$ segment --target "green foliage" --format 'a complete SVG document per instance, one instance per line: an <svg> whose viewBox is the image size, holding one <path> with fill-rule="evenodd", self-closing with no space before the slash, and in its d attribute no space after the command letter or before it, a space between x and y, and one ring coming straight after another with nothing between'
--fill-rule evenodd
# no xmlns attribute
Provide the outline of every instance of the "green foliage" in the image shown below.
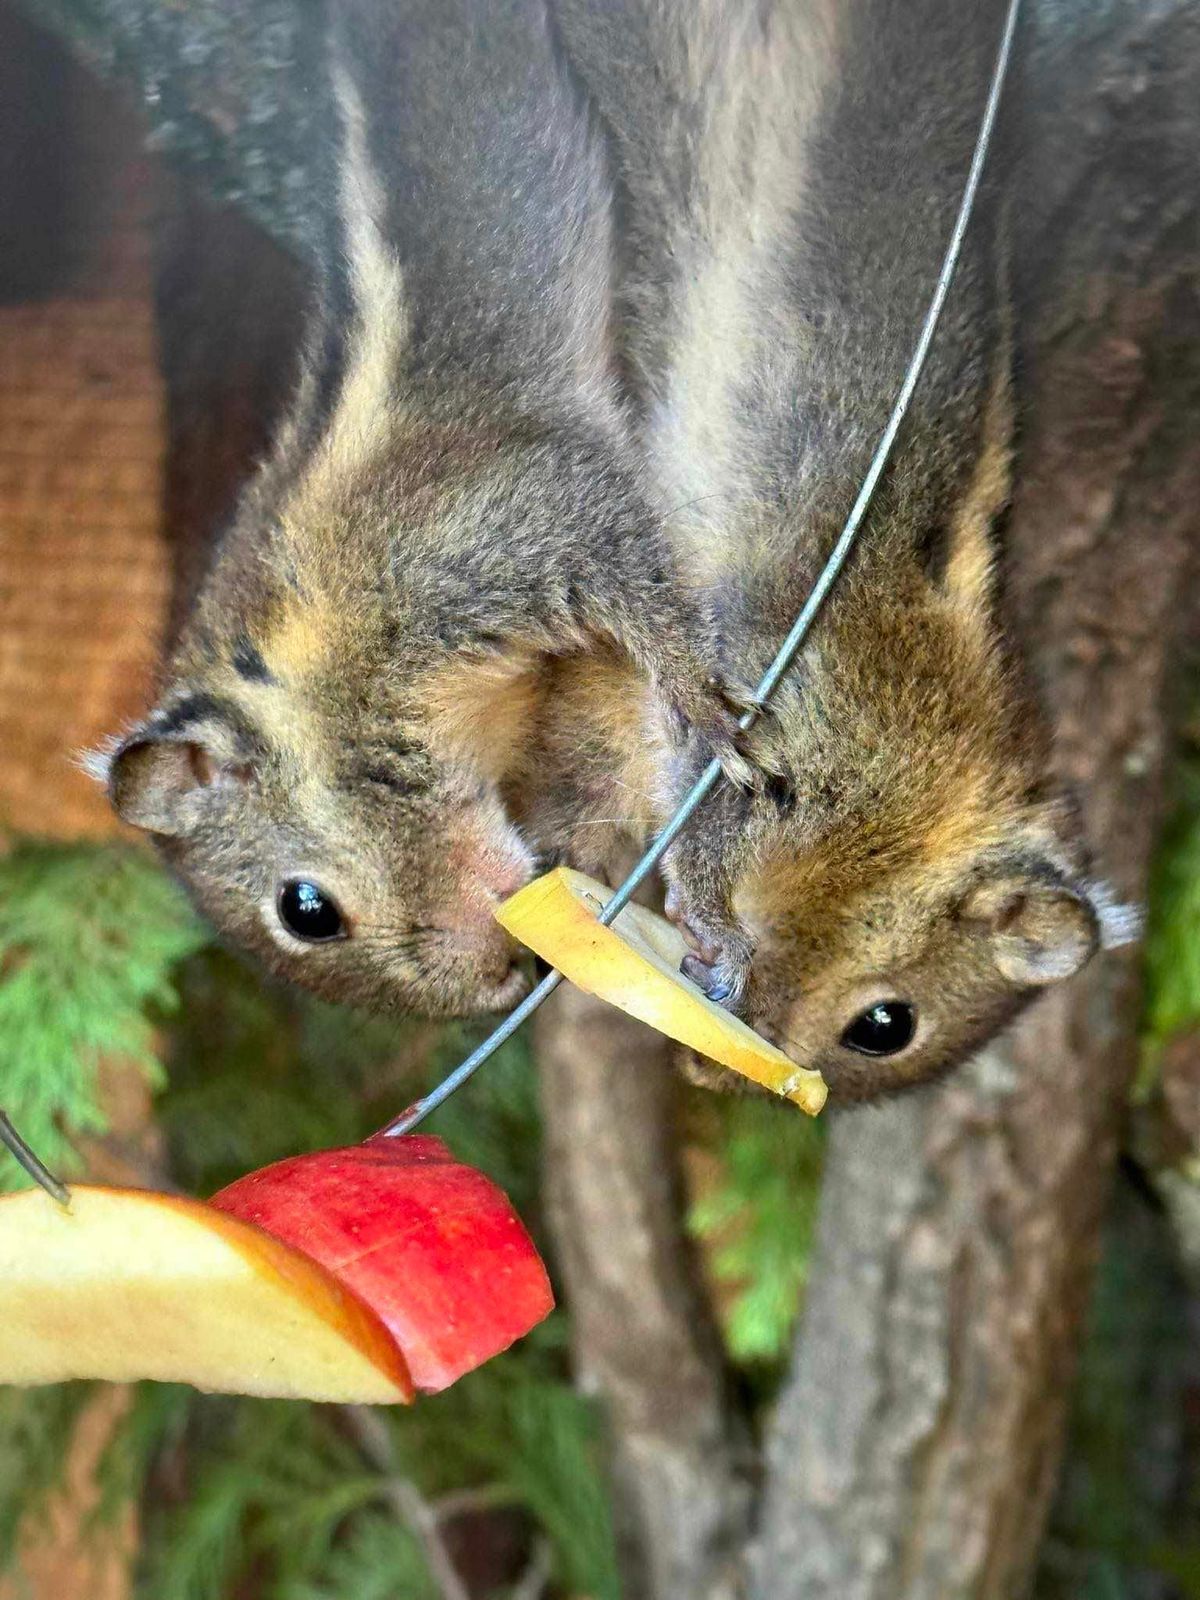
<svg viewBox="0 0 1200 1600"><path fill-rule="evenodd" d="M1200 1501L1187 1489L1188 1409L1197 1371L1188 1324L1187 1289L1179 1277L1172 1244L1157 1210L1130 1182L1118 1180L1090 1307L1073 1400L1068 1452L1036 1593L1039 1600L1075 1600L1076 1596L1130 1600L1169 1594L1181 1600L1200 1600Z"/></svg>
<svg viewBox="0 0 1200 1600"><path fill-rule="evenodd" d="M722 1173L720 1183L693 1205L689 1221L693 1233L710 1244L710 1266L719 1284L732 1290L723 1326L730 1355L742 1362L778 1362L785 1357L808 1269L815 1228L823 1148L823 1125L775 1102L749 1097L721 1103L722 1134L718 1144Z"/></svg>
<svg viewBox="0 0 1200 1600"><path fill-rule="evenodd" d="M419 1546L412 1533L387 1512L364 1511L355 1521L342 1541L330 1549L319 1573L280 1589L279 1600L390 1600L440 1600Z"/></svg>
<svg viewBox="0 0 1200 1600"><path fill-rule="evenodd" d="M172 1030L170 1089L158 1104L158 1118L169 1139L172 1171L184 1189L209 1194L249 1170L297 1152L360 1141L395 1117L426 1083L435 1081L478 1041L479 1028L455 1023L437 1029L405 1019L372 1018L294 990L265 985L259 974L226 951L210 949L186 964L178 977L182 1007ZM429 1124L459 1158L486 1171L507 1192L526 1223L536 1222L540 1137L536 1082L526 1038L515 1038L500 1051L472 1084L470 1094L453 1098Z"/></svg>
<svg viewBox="0 0 1200 1600"><path fill-rule="evenodd" d="M180 894L150 857L128 848L26 842L0 858L0 1036L5 1042L0 1068L0 1101L26 1138L51 1167L71 1167L68 1131L102 1132L106 1123L97 1095L96 1068L105 1054L136 1062L156 1082L161 1072L151 1045L150 1009L168 1012L176 1001L170 973L178 961L201 944L206 935ZM0 1189L25 1181L16 1164L0 1162Z"/></svg>
<svg viewBox="0 0 1200 1600"><path fill-rule="evenodd" d="M184 1392L190 1420L186 1451L191 1476L186 1503L147 1528L148 1565L138 1600L219 1600L251 1570L263 1600L322 1600L345 1595L419 1598L431 1592L421 1547L388 1506L385 1475L363 1459L334 1408L204 1399ZM239 1173L296 1150L358 1139L377 1128L470 1046L475 1030L454 1025L435 1036L411 1024L371 1022L299 994L265 989L244 966L220 952L207 952L188 964L180 982L185 1004L176 1032L171 1085L159 1104L175 1167L190 1187L207 1193ZM397 1469L433 1502L468 1486L483 1490L485 1499L522 1507L551 1543L558 1569L573 1589L606 1600L617 1595L612 1533L591 1408L571 1388L560 1317L440 1396L422 1398L411 1410L384 1414ZM510 1194L525 1220L536 1228L539 1130L535 1082L526 1042L515 1039L464 1096L449 1103L432 1125L457 1155L489 1172ZM152 1466L142 1399L114 1445L113 1458ZM178 1418L166 1413L157 1425L177 1433ZM123 1439L131 1429L143 1436L132 1450Z"/></svg>
<svg viewBox="0 0 1200 1600"><path fill-rule="evenodd" d="M267 985L256 971L225 951L211 949L186 964L179 977L182 1008L172 1031L169 1090L159 1102L159 1119L168 1139L173 1175L190 1192L209 1194L251 1169L301 1151L356 1142L401 1108L412 1091L414 1065L420 1066L419 1034L414 1025L367 1018L294 991ZM381 1092L387 1107L374 1104Z"/></svg>
<svg viewBox="0 0 1200 1600"><path fill-rule="evenodd" d="M78 1383L31 1389L0 1388L0 1572L11 1564L22 1519L36 1516L59 1480L75 1424L93 1386Z"/></svg>
<svg viewBox="0 0 1200 1600"><path fill-rule="evenodd" d="M618 1600L612 1533L599 1465L593 1412L564 1379L561 1330L550 1328L436 1396L423 1398L411 1409L379 1412L393 1460L383 1468L364 1454L343 1408L198 1396L185 1390L143 1385L103 1464L103 1483L111 1504L141 1491L154 1467L154 1445L186 1443L186 1483L166 1506L150 1497L138 1600L224 1600L253 1574L256 1595L267 1600L342 1600L344 1596L416 1599L434 1595L421 1545L388 1497L393 1475L413 1485L435 1512L442 1497L477 1488L481 1503L522 1508L554 1547L557 1573L570 1590L604 1600Z"/></svg>
<svg viewBox="0 0 1200 1600"><path fill-rule="evenodd" d="M22 1130L53 1163L64 1159L60 1127L101 1128L94 1067L103 1053L134 1058L162 1085L161 1069L150 1048L151 1025L174 1013L165 1032L170 1073L158 1103L174 1178L192 1192L209 1193L247 1170L296 1151L358 1140L383 1124L468 1047L478 1030L368 1019L265 982L241 961L213 947L154 860L118 847L21 845L0 864L0 1021L7 1025L2 1097ZM257 1600L423 1600L434 1595L421 1544L388 1497L388 1475L365 1456L338 1408L200 1396L185 1387L145 1384L117 1428L101 1464L99 1520L113 1517L133 1498L142 1503L144 1536L138 1600L223 1600L249 1583ZM552 1548L557 1576L573 1592L617 1600L613 1539L591 1408L572 1388L561 1314L515 1349L440 1395L384 1417L396 1467L429 1501L473 1487L485 1502L520 1508ZM535 1080L525 1040L514 1040L432 1124L459 1156L495 1176L537 1231L540 1133ZM0 1566L11 1557L17 1524L56 1482L86 1386L0 1392Z"/></svg>
<svg viewBox="0 0 1200 1600"><path fill-rule="evenodd" d="M392 1419L396 1453L409 1475L434 1497L468 1484L486 1485L498 1499L525 1509L551 1542L558 1575L571 1591L601 1600L616 1600L618 1590L612 1528L599 1454L596 1421L592 1408L564 1380L565 1320L558 1313L538 1329L516 1351L496 1359L441 1394Z"/></svg>
<svg viewBox="0 0 1200 1600"><path fill-rule="evenodd" d="M363 1458L334 1408L204 1399L181 1390L190 1482L185 1502L146 1526L147 1561L138 1600L219 1600L252 1571L262 1600L324 1600L432 1594L421 1548L388 1505L385 1476ZM173 1030L170 1086L158 1104L175 1174L192 1191L209 1193L241 1173L296 1151L358 1140L382 1125L469 1048L479 1030L457 1025L436 1031L408 1022L371 1020L292 991L265 986L256 974L228 953L209 949L185 964L178 983L184 1004ZM602 1600L617 1596L612 1534L591 1408L570 1386L561 1319L554 1319L510 1353L410 1410L384 1414L398 1470L431 1500L474 1486L488 1499L523 1508L552 1545L558 1569L571 1588ZM493 1175L537 1232L540 1134L535 1080L526 1042L517 1038L491 1062L466 1095L452 1100L430 1125L460 1157ZM156 1429L161 1443L181 1435L179 1408L141 1396L114 1443L104 1477L129 1495L154 1466Z"/></svg>
<svg viewBox="0 0 1200 1600"><path fill-rule="evenodd" d="M319 1582L343 1523L361 1508L381 1502L382 1477L367 1467L351 1441L330 1425L322 1408L297 1404L222 1400L208 1402L208 1414L193 1436L186 1498L161 1513L151 1527L140 1594L147 1600L223 1600L249 1572L269 1573L274 1596L313 1578Z"/></svg>
<svg viewBox="0 0 1200 1600"><path fill-rule="evenodd" d="M1161 839L1149 894L1149 915L1144 948L1146 992L1143 1033L1151 1055L1173 1035L1200 1022L1200 755L1192 755L1183 765L1178 778L1178 799Z"/></svg>

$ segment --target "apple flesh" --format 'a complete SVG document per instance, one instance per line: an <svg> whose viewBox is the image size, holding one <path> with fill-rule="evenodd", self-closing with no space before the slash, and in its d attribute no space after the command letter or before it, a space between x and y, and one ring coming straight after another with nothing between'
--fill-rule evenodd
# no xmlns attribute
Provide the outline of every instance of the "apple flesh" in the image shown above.
<svg viewBox="0 0 1200 1600"><path fill-rule="evenodd" d="M398 1137L379 1136L362 1145L290 1158L245 1176L213 1197L212 1206L252 1224L321 1264L373 1309L401 1349L416 1389L436 1392L510 1345L551 1311L553 1298L545 1268L506 1195L481 1172L455 1161L442 1141L424 1134Z"/></svg>
<svg viewBox="0 0 1200 1600"><path fill-rule="evenodd" d="M402 1354L378 1316L322 1266L259 1230L200 1202L148 1191L73 1187L66 1210L40 1189L0 1197L0 1382L33 1385L87 1377L127 1382L144 1378L190 1383L202 1389L274 1397L384 1404L410 1400L413 1389Z"/></svg>
<svg viewBox="0 0 1200 1600"><path fill-rule="evenodd" d="M548 1314L554 1302L542 1261L503 1192L480 1172L455 1161L437 1138L413 1135L299 1156L248 1175L206 1203L150 1191L74 1186L66 1209L39 1189L0 1198L0 1383L33 1384L80 1378L181 1381L207 1390L275 1397L381 1404L411 1400L415 1387L436 1391L503 1349Z"/></svg>
<svg viewBox="0 0 1200 1600"><path fill-rule="evenodd" d="M678 970L688 947L679 931L663 918L637 904L626 907L609 927L596 920L613 891L574 869L559 867L524 887L500 906L495 914L502 927L577 985L697 1052L733 1070L816 1115L825 1103L827 1088L819 1072L801 1067L708 997Z"/></svg>

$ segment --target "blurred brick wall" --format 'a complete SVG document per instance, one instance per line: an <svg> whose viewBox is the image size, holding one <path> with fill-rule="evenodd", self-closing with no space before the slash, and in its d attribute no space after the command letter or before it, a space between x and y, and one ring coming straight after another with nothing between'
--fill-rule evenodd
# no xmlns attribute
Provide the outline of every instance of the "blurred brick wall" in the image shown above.
<svg viewBox="0 0 1200 1600"><path fill-rule="evenodd" d="M171 567L161 529L165 446L164 389L157 360L149 221L160 196L160 175L143 153L136 118L36 31L0 6L0 750L0 827L44 834L99 836L115 831L103 794L74 764L74 753L120 725L143 705L167 614ZM100 1390L81 1418L64 1471L64 1487L24 1537L15 1574L0 1589L0 1600L126 1600L137 1539L135 1507L112 1528L94 1535L85 1524L96 1497L94 1465L131 1393L115 1386ZM148 1119L142 1080L114 1065L111 1074L125 1118Z"/></svg>
<svg viewBox="0 0 1200 1600"><path fill-rule="evenodd" d="M0 241L0 733L0 825L41 833L98 835L112 831L113 819L98 788L73 766L74 754L128 720L145 702L167 613L171 569L161 527L165 445L164 392L156 351L150 221L163 189L154 163L142 154L139 128L131 113L11 11L0 9L0 213L6 219Z"/></svg>

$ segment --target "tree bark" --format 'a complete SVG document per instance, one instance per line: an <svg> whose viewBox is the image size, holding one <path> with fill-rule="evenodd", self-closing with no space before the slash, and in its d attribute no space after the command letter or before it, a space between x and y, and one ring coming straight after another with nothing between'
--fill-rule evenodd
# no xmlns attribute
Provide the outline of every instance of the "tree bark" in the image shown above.
<svg viewBox="0 0 1200 1600"><path fill-rule="evenodd" d="M625 1594L634 1600L726 1600L734 1594L732 1561L745 1534L749 1495L738 1433L725 1394L717 1339L681 1225L681 1184L675 1139L677 1094L668 1041L589 995L563 987L537 1018L536 1047L542 1075L547 1203L571 1310L577 1374L582 1387L604 1400L611 1438L615 1513Z"/></svg>
<svg viewBox="0 0 1200 1600"><path fill-rule="evenodd" d="M1137 1037L1136 956L1109 955L943 1089L875 1111L837 1116L831 1129L818 1253L792 1372L770 1435L760 1533L752 1555L752 1593L773 1600L1012 1599L1028 1590L1057 1473L1073 1362ZM1042 4L1027 69L1033 114L1017 230L1028 402L1020 487L1010 533L1014 599L1020 627L1054 715L1058 764L1080 794L1100 862L1125 897L1144 892L1165 746L1164 692L1200 493L1196 195L1191 159L1200 119L1200 17L1186 4L1065 8Z"/></svg>
<svg viewBox="0 0 1200 1600"><path fill-rule="evenodd" d="M121 84L135 97L152 145L190 168L214 196L235 203L285 246L303 256L312 248L316 208L312 202L314 184L322 179L315 160L320 122L330 112L317 65L322 36L319 9L303 0L192 0L173 5L153 0L19 0L30 18L65 40L90 65Z"/></svg>

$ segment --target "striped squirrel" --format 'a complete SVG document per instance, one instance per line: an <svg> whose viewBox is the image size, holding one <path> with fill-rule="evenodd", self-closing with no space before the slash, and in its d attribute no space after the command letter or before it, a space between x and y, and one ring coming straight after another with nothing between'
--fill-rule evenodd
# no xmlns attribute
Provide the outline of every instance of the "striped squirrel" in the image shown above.
<svg viewBox="0 0 1200 1600"><path fill-rule="evenodd" d="M521 997L526 980L491 908L530 875L532 853L504 810L500 790L521 769L545 662L602 644L636 665L669 715L740 771L735 718L697 651L702 629L669 572L669 548L641 481L614 372L611 308L613 229L605 151L562 58L541 0L332 0L332 77L340 113L339 200L326 209L322 287L296 396L269 457L247 490L198 596L157 707L99 763L119 815L153 834L220 931L258 953L274 971L334 998L446 1016L504 1007Z"/></svg>
<svg viewBox="0 0 1200 1600"><path fill-rule="evenodd" d="M1130 935L1132 916L1091 879L1073 805L1049 778L1048 740L1002 626L999 529L1010 489L1013 423L996 194L980 206L916 401L848 569L751 743L767 779L755 792L721 786L667 858L668 907L693 945L683 969L806 1066L820 1068L837 1098L863 1099L935 1077L963 1060L1042 988L1079 970L1099 946ZM614 143L623 223L620 302L647 453L672 519L677 566L706 598L707 626L722 672L754 683L791 625L847 513L898 389L939 269L965 176L1005 7L994 0L559 0L564 39ZM627 813L634 832L661 822L706 761L702 748L653 772L610 715L572 752L562 730L588 711L587 685L570 669L571 714L546 720L547 767L562 773L530 807L535 828L568 834L583 802L600 818ZM602 854L600 830L574 834L576 855ZM695 1062L692 1075L718 1083L721 1076Z"/></svg>

